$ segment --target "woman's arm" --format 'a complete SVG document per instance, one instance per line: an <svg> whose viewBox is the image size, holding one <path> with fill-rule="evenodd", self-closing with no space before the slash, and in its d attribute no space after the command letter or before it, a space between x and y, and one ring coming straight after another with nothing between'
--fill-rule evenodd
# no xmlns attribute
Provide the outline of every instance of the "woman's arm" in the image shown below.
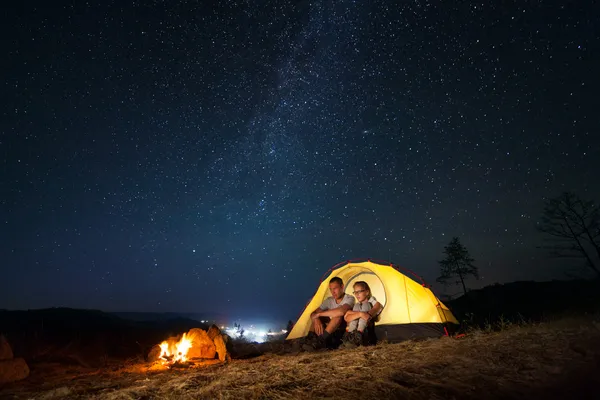
<svg viewBox="0 0 600 400"><path fill-rule="evenodd" d="M383 307L381 303L377 302L376 302L374 306L368 312L370 318L375 318L381 311Z"/></svg>
<svg viewBox="0 0 600 400"><path fill-rule="evenodd" d="M371 320L371 319L376 317L382 309L383 307L380 302L376 302L374 306L368 312L348 310L345 314L344 319L347 323L357 319L361 318L367 321Z"/></svg>
<svg viewBox="0 0 600 400"><path fill-rule="evenodd" d="M360 314L363 312L350 310L349 311L348 310L344 316L344 319L346 322L350 322L361 317Z"/></svg>
<svg viewBox="0 0 600 400"><path fill-rule="evenodd" d="M361 318L367 321L372 317L366 312L360 311L356 311L350 310L344 315L344 319L346 322L350 322L357 319Z"/></svg>

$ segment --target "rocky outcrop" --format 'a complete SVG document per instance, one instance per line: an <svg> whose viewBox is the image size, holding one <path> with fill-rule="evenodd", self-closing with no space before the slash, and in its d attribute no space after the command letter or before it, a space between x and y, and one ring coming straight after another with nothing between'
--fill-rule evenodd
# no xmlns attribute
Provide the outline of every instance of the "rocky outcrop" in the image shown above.
<svg viewBox="0 0 600 400"><path fill-rule="evenodd" d="M4 336L0 336L0 385L24 379L29 376L29 367L23 358L13 358L13 353L11 348Z"/></svg>
<svg viewBox="0 0 600 400"><path fill-rule="evenodd" d="M220 329L215 325L214 324L210 326L207 332L208 336L213 340L215 339L215 337L222 335L222 333Z"/></svg>
<svg viewBox="0 0 600 400"><path fill-rule="evenodd" d="M218 358L222 362L230 360L229 351L229 344L228 336L223 334L217 326L213 325L206 331L195 327L186 333L186 337L192 342L192 346L188 351L187 356L187 360L212 359ZM161 349L158 344L153 346L147 356L147 361L152 362L159 361L161 353ZM181 339L182 335L175 337L171 337L166 340L169 343L176 343Z"/></svg>
<svg viewBox="0 0 600 400"><path fill-rule="evenodd" d="M229 336L223 333L217 326L213 324L209 328L207 335L212 339L215 344L218 357L220 361L225 361L230 360L231 342Z"/></svg>
<svg viewBox="0 0 600 400"><path fill-rule="evenodd" d="M194 328L189 331L187 336L192 341L192 346L189 350L187 355L188 359L202 358L203 359L214 359L216 354L216 348L215 344L208 335L206 331L198 328Z"/></svg>
<svg viewBox="0 0 600 400"><path fill-rule="evenodd" d="M219 360L223 362L227 360L228 355L225 342L222 335L216 335L213 341L215 345Z"/></svg>

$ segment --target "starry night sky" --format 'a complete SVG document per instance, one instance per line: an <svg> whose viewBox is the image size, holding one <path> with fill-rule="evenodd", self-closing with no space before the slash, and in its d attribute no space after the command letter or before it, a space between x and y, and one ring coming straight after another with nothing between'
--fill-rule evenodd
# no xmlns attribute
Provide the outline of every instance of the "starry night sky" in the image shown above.
<svg viewBox="0 0 600 400"><path fill-rule="evenodd" d="M500 2L280 1L13 2L2 14L0 206L0 308L20 309L62 306L119 311L220 312L225 314L294 319L314 292L322 275L334 264L352 258L369 257L388 260L419 272L428 282L435 282L444 245L457 235L475 259L483 280L467 284L472 287L517 280L561 278L561 267L536 248L543 239L536 229L544 199L571 189L586 199L600 199L597 177L600 166L600 32L594 2L577 2L562 6L519 1ZM453 294L461 289L433 286L439 292Z"/></svg>

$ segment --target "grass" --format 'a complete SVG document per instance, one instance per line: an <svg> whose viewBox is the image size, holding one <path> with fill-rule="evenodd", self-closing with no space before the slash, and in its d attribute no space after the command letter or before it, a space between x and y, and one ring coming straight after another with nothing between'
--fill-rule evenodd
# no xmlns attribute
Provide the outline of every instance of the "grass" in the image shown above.
<svg viewBox="0 0 600 400"><path fill-rule="evenodd" d="M208 362L201 366L182 370L165 370L133 361L96 370L56 365L34 365L29 379L0 389L0 398L27 399L262 399L318 398L326 399L370 397L375 398L421 399L540 398L593 398L591 390L600 370L600 323L588 317L558 320L539 324L528 324L500 321L491 329L470 330L461 338L445 338L389 344L383 343L371 347L310 353L264 354L258 357L224 363Z"/></svg>

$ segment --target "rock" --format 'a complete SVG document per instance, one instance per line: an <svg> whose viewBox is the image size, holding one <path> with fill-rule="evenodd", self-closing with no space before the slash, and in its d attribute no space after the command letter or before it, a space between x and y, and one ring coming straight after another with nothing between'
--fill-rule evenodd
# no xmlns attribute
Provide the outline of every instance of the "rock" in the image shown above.
<svg viewBox="0 0 600 400"><path fill-rule="evenodd" d="M14 358L13 353L11 348L8 342L4 336L0 334L0 360L9 360Z"/></svg>
<svg viewBox="0 0 600 400"><path fill-rule="evenodd" d="M210 359L214 359L216 355L216 348L215 344L204 330L197 328L193 328L188 332L188 336L192 342L192 346L188 352L188 359L199 358Z"/></svg>
<svg viewBox="0 0 600 400"><path fill-rule="evenodd" d="M220 361L225 361L229 358L227 346L228 341L228 337L223 335L221 331L217 326L213 324L210 327L207 333L210 339L214 342L216 349L217 354Z"/></svg>
<svg viewBox="0 0 600 400"><path fill-rule="evenodd" d="M207 332L208 335L210 339L214 341L215 337L220 336L221 334L221 330L214 324L210 326Z"/></svg>
<svg viewBox="0 0 600 400"><path fill-rule="evenodd" d="M158 344L154 346L153 346L147 356L147 361L150 362L154 362L158 361L162 351L159 345Z"/></svg>
<svg viewBox="0 0 600 400"><path fill-rule="evenodd" d="M23 358L14 358L16 359L4 360L0 360L0 384L4 384L24 379L28 377L30 371L28 366Z"/></svg>
<svg viewBox="0 0 600 400"><path fill-rule="evenodd" d="M225 343L228 355L229 354L231 354L234 348L234 344L232 339L229 335L225 334L223 334L222 337Z"/></svg>
<svg viewBox="0 0 600 400"><path fill-rule="evenodd" d="M222 335L219 334L218 336L214 337L213 341L215 345L217 354L220 361L226 361L228 355L226 345Z"/></svg>

